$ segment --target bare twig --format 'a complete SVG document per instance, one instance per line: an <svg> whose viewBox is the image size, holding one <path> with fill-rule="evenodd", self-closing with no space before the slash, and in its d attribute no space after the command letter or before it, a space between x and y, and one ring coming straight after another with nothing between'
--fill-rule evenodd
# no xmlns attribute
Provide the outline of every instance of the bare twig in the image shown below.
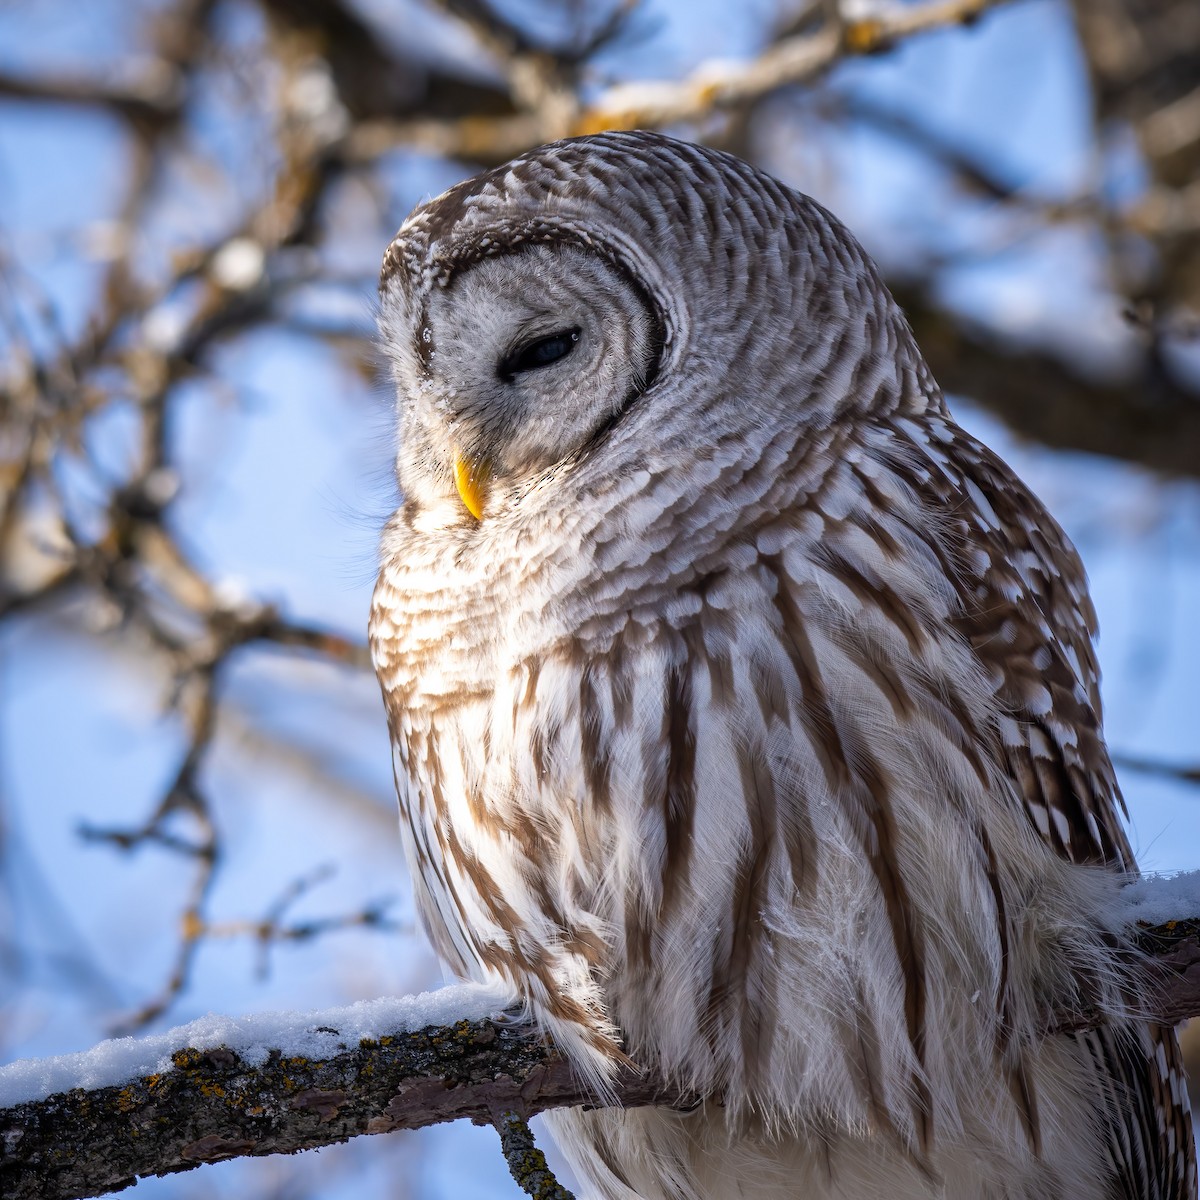
<svg viewBox="0 0 1200 1200"><path fill-rule="evenodd" d="M559 1184L547 1164L543 1153L537 1147L527 1121L512 1110L500 1113L493 1123L500 1137L502 1152L514 1180L524 1193L538 1200L575 1200L574 1195Z"/></svg>
<svg viewBox="0 0 1200 1200"><path fill-rule="evenodd" d="M371 929L382 932L410 931L411 927L388 917L387 910L395 902L393 897L368 904L358 911L329 917L321 917L285 923L285 917L289 909L312 889L335 873L335 868L328 864L294 880L268 908L260 920L227 921L205 924L197 935L214 939L250 937L258 943L258 961L256 970L259 978L265 978L269 971L269 953L272 946L287 942L305 942L328 933L355 928Z"/></svg>

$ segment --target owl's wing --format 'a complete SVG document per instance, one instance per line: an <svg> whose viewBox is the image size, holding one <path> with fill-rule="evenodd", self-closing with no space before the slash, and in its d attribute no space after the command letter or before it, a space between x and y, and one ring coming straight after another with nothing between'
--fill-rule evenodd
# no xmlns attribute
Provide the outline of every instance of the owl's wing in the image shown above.
<svg viewBox="0 0 1200 1200"><path fill-rule="evenodd" d="M993 453L961 431L941 442L936 420L929 432L910 426L897 430L897 452L919 467L920 486L934 509L955 512L957 555L951 571L964 611L957 623L992 681L1001 705L1003 755L1033 828L1058 854L1076 863L1104 864L1135 874L1137 866L1121 822L1125 809L1102 734L1098 668L1093 643L1097 625L1081 561L1056 522ZM1148 1025L1131 1033L1106 1028L1078 1035L1102 1093L1114 1096L1109 1140L1114 1169L1128 1200L1189 1200L1197 1194L1195 1152L1185 1076L1177 1039L1172 1028ZM972 503L960 503L964 486Z"/></svg>

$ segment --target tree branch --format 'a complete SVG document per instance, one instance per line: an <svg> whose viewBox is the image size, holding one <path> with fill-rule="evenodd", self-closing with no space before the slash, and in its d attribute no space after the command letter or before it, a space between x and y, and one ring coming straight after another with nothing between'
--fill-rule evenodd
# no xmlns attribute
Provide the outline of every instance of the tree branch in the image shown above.
<svg viewBox="0 0 1200 1200"><path fill-rule="evenodd" d="M473 116L470 120L371 120L359 124L347 138L346 154L350 161L372 160L397 145L414 146L432 152L493 166L539 142L619 128L662 128L705 118L715 112L742 109L782 88L810 82L848 58L886 52L904 40L932 30L969 24L1012 0L933 0L910 9L887 9L870 18L825 20L817 29L780 38L751 61L707 63L682 80L621 83L607 88L588 104L570 90L525 112Z"/></svg>
<svg viewBox="0 0 1200 1200"><path fill-rule="evenodd" d="M1129 379L1087 379L1049 351L1009 344L932 303L923 290L893 279L888 284L907 316L930 370L946 392L963 395L997 415L1014 431L1051 448L1089 452L1141 465L1169 476L1196 477L1200 472L1200 395L1163 368L1151 372L1144 359Z"/></svg>
<svg viewBox="0 0 1200 1200"><path fill-rule="evenodd" d="M389 1132L466 1118L481 1123L500 1122L504 1113L526 1119L545 1109L583 1103L589 1096L564 1061L525 1024L499 1017L403 1032L346 1045L331 1026L327 1031L331 1054L326 1058L273 1051L262 1064L253 1064L231 1049L182 1047L171 1054L172 1069L93 1090L78 1089L0 1111L0 1193L12 1200L60 1200L101 1195L133 1184L138 1176L161 1175L228 1158L292 1152L342 1142L360 1134ZM627 1075L618 1082L617 1099L625 1107L662 1100L662 1090L644 1076Z"/></svg>
<svg viewBox="0 0 1200 1200"><path fill-rule="evenodd" d="M131 1185L140 1176L161 1175L228 1158L294 1152L342 1142L361 1134L391 1132L465 1118L498 1127L515 1177L532 1195L564 1198L521 1124L545 1109L602 1103L573 1074L565 1060L514 1013L504 1013L362 1038L349 1031L342 1012L327 1014L337 1025L320 1024L321 1014L311 1014L300 1053L281 1033L276 1047L266 1051L209 1044L197 1049L195 1027L182 1028L168 1067L107 1086L79 1087L0 1108L0 1193L12 1200L59 1200L95 1196ZM1200 1014L1200 917L1155 924L1136 922L1130 929L1134 951L1147 956L1139 971L1139 1007L1150 1017L1169 1023ZM695 1101L650 1075L629 1070L617 1078L611 1102L627 1108L650 1104L689 1105ZM1073 1011L1054 1014L1051 1032L1073 1032L1097 1026L1096 1013ZM1143 902L1188 904L1168 881L1138 884ZM14 1090L4 1076L30 1077L30 1063L0 1069L0 1089ZM82 1076L88 1055L62 1061L78 1064ZM329 1047L313 1050L313 1038Z"/></svg>

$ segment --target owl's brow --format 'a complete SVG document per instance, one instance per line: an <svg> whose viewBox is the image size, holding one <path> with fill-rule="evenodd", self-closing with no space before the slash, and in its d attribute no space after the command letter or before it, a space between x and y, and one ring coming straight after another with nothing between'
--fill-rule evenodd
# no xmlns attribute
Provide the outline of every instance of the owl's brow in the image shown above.
<svg viewBox="0 0 1200 1200"><path fill-rule="evenodd" d="M658 314L660 306L646 282L630 263L628 256L602 235L569 221L538 217L516 220L501 220L485 228L445 239L444 247L431 255L430 262L434 282L443 287L458 272L486 259L508 254L518 254L537 246L560 244L574 247L597 256L618 272L635 288L651 310Z"/></svg>
<svg viewBox="0 0 1200 1200"><path fill-rule="evenodd" d="M649 342L651 354L641 386L597 432L597 438L612 427L636 397L649 389L659 374L665 351L670 342L670 326L653 290L619 250L600 237L563 223L537 218L518 223L495 226L486 231L450 241L445 249L431 257L432 282L442 288L448 287L454 277L475 264L502 255L519 255L540 246L557 244L571 246L595 255L618 273L639 299L651 318ZM430 370L434 348L432 339L417 338L416 353L424 369ZM427 306L423 301L418 328L428 327Z"/></svg>

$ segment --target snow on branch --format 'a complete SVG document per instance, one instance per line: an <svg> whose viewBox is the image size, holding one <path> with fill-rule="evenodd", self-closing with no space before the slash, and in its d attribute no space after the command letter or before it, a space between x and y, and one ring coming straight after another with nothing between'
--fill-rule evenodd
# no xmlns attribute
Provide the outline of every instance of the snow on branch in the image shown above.
<svg viewBox="0 0 1200 1200"><path fill-rule="evenodd" d="M60 1200L101 1195L130 1186L140 1177L166 1174L229 1158L294 1152L345 1141L360 1134L390 1132L464 1118L496 1125L514 1177L532 1195L554 1200L566 1197L535 1148L525 1121L546 1108L581 1104L588 1096L563 1059L520 1018L510 993L466 985L416 997L385 999L311 1013L276 1013L238 1019L210 1016L155 1037L115 1039L80 1054L16 1062L0 1069L0 1194L8 1200ZM618 1082L618 1100L625 1107L671 1100L649 1078L631 1075Z"/></svg>
<svg viewBox="0 0 1200 1200"><path fill-rule="evenodd" d="M380 1000L316 1013L269 1014L241 1019L209 1017L153 1038L112 1040L82 1054L19 1062L0 1068L0 1193L10 1200L59 1200L94 1196L129 1186L140 1176L161 1175L228 1158L290 1152L341 1142L360 1134L410 1129L462 1118L495 1125L514 1176L532 1196L566 1198L533 1145L525 1121L544 1109L596 1103L560 1056L514 1011L510 994L466 985L419 997ZM1200 1014L1200 915L1200 881L1200 871L1174 878L1143 881L1126 888L1113 922L1145 957L1140 969L1140 1005L1147 1015L1169 1023ZM617 1081L615 1101L624 1107L693 1102L644 1074L629 1073ZM1094 1013L1054 1013L1053 1030L1075 1031L1095 1025Z"/></svg>

